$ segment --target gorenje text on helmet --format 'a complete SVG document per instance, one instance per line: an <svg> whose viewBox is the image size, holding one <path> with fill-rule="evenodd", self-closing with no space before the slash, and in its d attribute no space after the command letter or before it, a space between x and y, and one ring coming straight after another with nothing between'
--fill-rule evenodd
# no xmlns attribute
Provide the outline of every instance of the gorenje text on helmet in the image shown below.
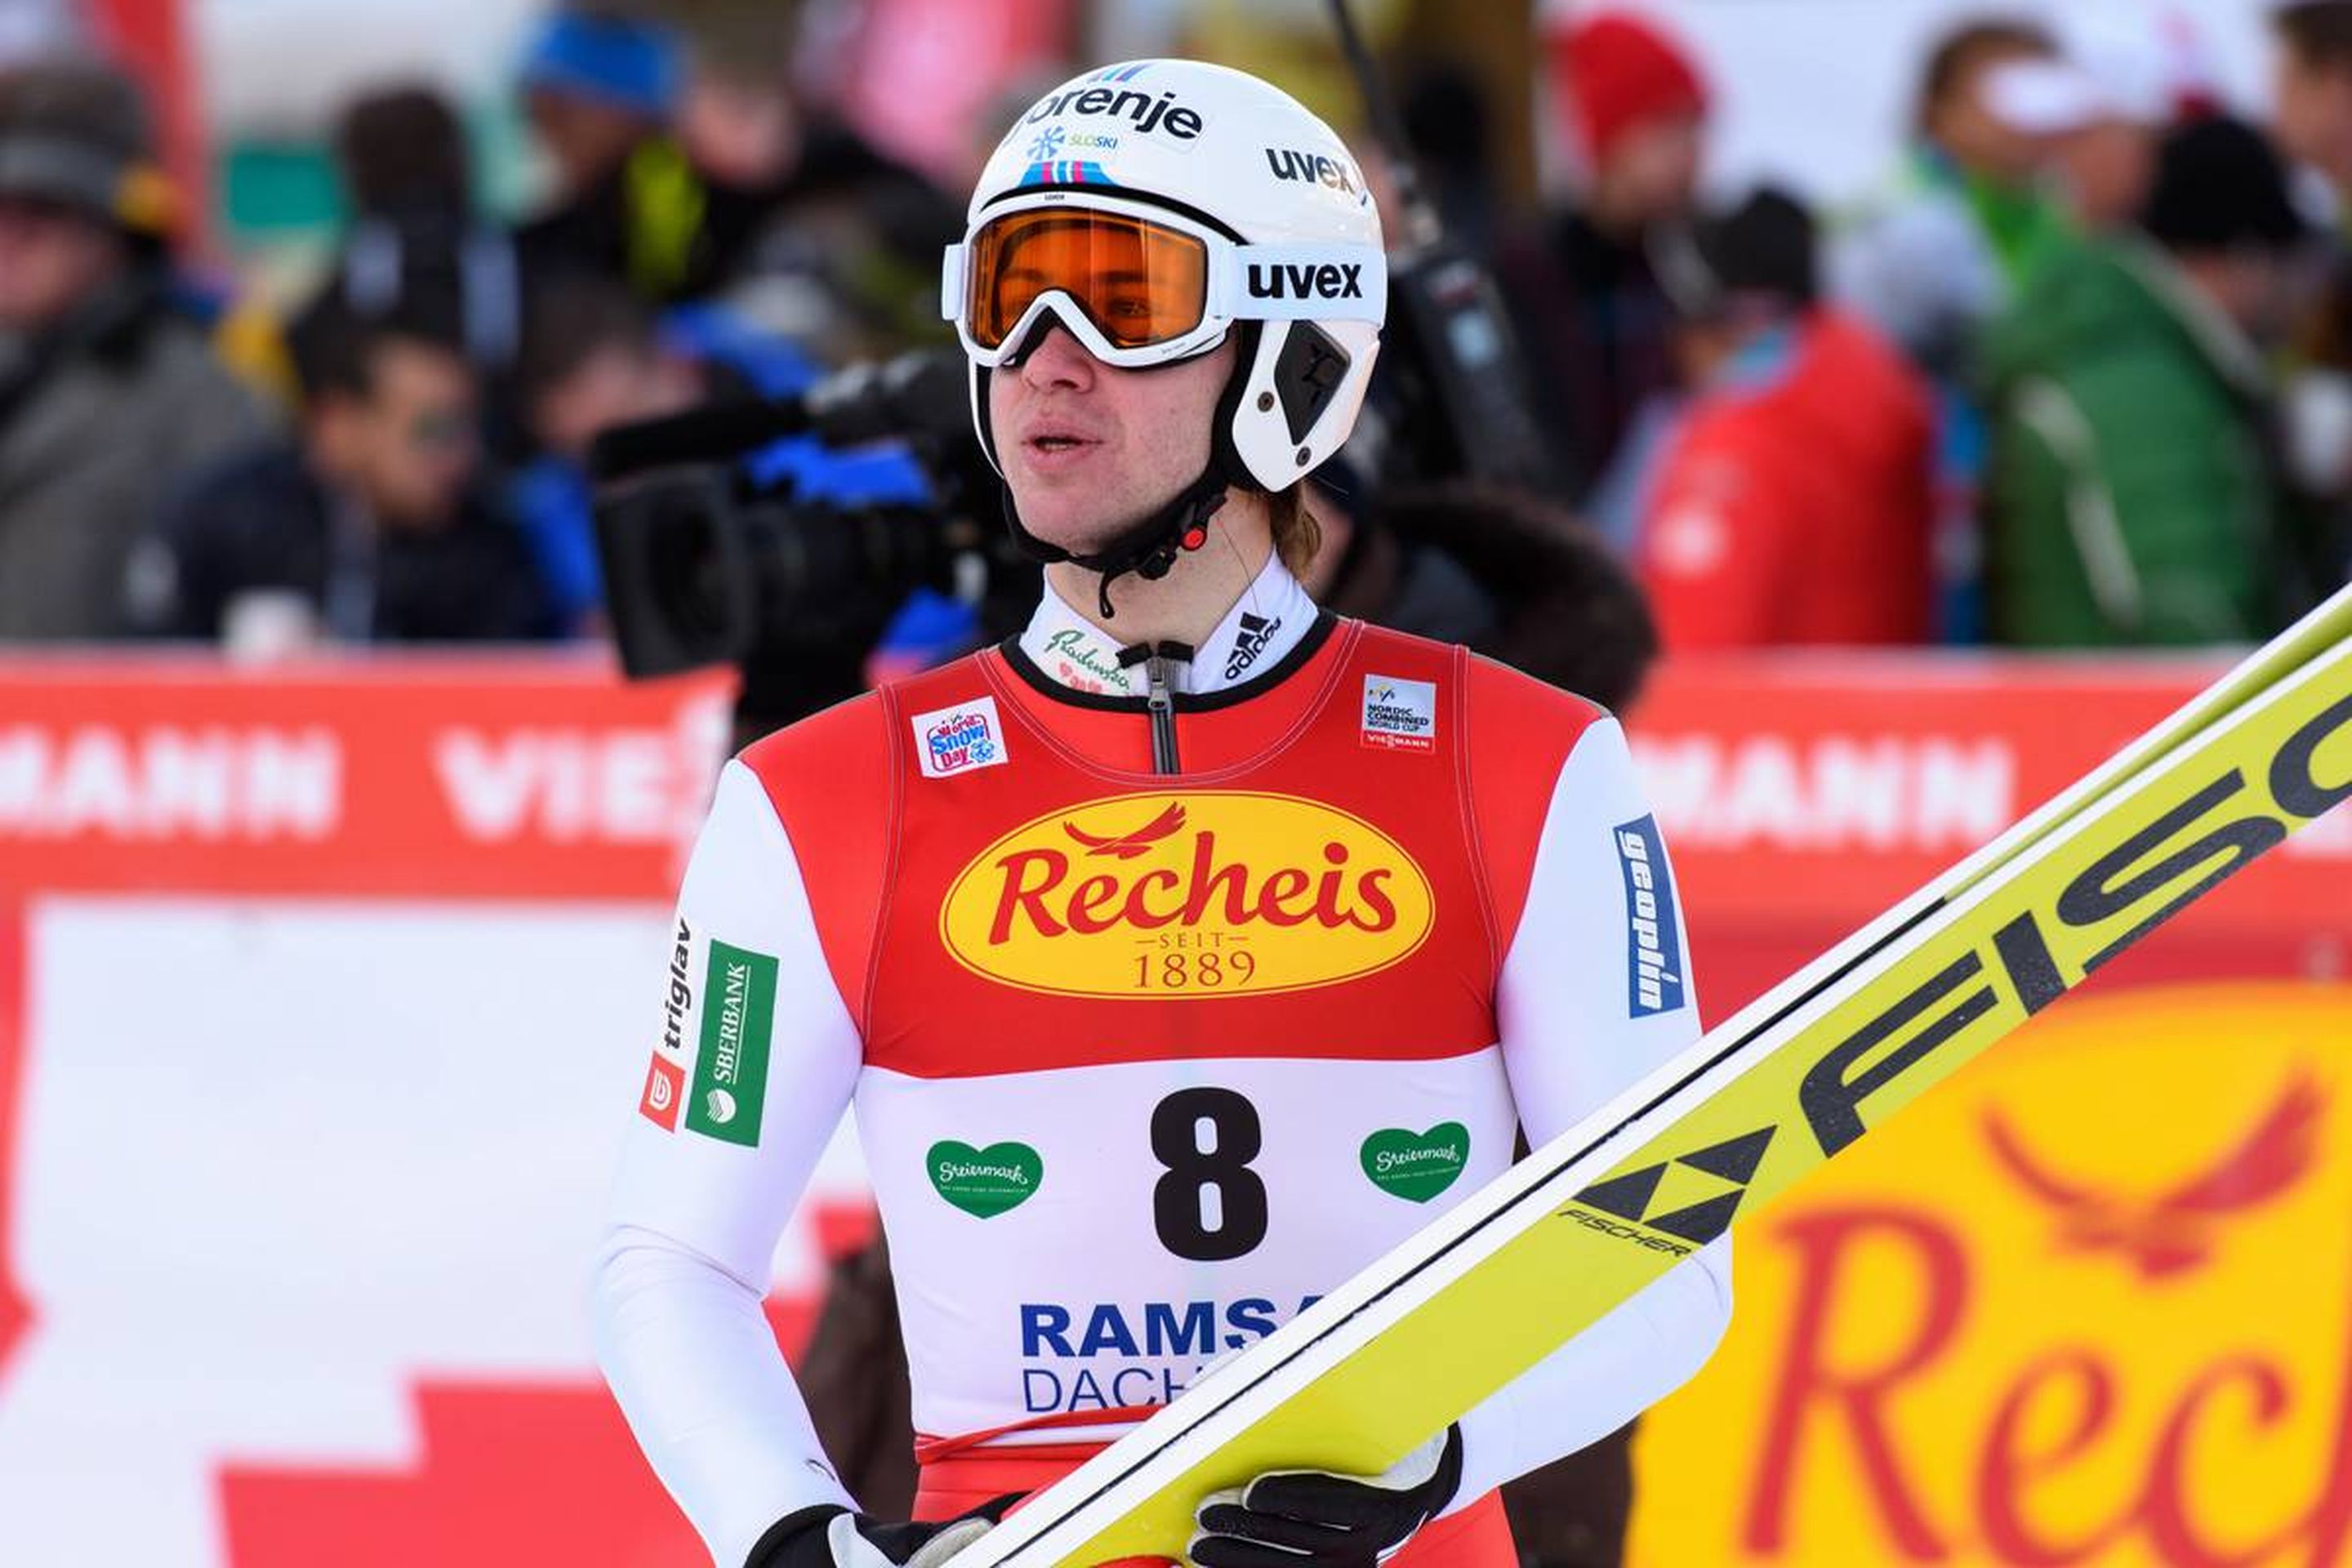
<svg viewBox="0 0 2352 1568"><path fill-rule="evenodd" d="M1146 134L1160 129L1178 141L1191 141L1199 135L1205 123L1198 112L1177 102L1173 91L1163 92L1156 98L1140 89L1092 87L1058 92L1040 100L1022 121L1025 126L1068 116L1124 118L1132 122L1137 132Z"/></svg>

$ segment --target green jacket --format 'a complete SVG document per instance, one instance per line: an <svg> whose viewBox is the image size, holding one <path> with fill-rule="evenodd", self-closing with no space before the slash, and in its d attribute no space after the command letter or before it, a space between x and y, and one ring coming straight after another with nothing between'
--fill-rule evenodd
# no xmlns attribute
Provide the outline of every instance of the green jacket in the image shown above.
<svg viewBox="0 0 2352 1568"><path fill-rule="evenodd" d="M1985 342L1992 447L1984 487L1993 637L2014 646L2108 647L2257 641L2276 629L2279 536L2284 502L2265 444L2267 370L2252 342L2194 289L2165 255L2142 239L2075 243L2044 258Z"/></svg>

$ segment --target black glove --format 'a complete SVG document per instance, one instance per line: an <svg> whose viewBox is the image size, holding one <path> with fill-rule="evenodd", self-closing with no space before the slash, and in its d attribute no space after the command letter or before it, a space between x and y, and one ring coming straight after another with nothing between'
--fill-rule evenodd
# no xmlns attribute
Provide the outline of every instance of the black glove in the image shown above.
<svg viewBox="0 0 2352 1568"><path fill-rule="evenodd" d="M1275 1472L1261 1476L1239 1491L1217 1492L1205 1499L1195 1514L1199 1529L1188 1550L1189 1560L1202 1568L1374 1568L1452 1502L1463 1478L1463 1440L1455 1425L1378 1478L1349 1478L1312 1471Z"/></svg>
<svg viewBox="0 0 2352 1568"><path fill-rule="evenodd" d="M747 1559L744 1568L936 1568L989 1530L1015 1498L1009 1496L955 1520L940 1523L884 1523L832 1504L811 1507L786 1516L764 1533Z"/></svg>

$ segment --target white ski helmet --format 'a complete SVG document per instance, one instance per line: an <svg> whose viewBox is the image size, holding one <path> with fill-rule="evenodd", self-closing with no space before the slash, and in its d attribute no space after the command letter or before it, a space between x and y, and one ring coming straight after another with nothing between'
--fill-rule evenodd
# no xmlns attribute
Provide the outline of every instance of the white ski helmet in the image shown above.
<svg viewBox="0 0 2352 1568"><path fill-rule="evenodd" d="M966 239L947 255L941 301L971 356L974 423L992 463L997 460L988 416L988 374L1025 353L1049 313L1101 362L1127 369L1170 363L1213 350L1238 325L1244 354L1220 405L1209 477L1282 490L1334 455L1354 426L1376 356L1388 291L1379 214L1358 164L1333 130L1285 92L1241 71L1188 59L1151 59L1108 66L1071 79L1037 100L1011 129L985 164L970 203ZM1114 287L1131 290L1139 259L1150 277L1142 295L1091 298Z"/></svg>

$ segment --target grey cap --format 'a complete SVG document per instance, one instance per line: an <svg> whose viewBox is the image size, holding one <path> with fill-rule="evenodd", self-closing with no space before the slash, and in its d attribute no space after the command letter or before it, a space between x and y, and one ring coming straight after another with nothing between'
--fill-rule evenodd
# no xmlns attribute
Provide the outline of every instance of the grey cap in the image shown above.
<svg viewBox="0 0 2352 1568"><path fill-rule="evenodd" d="M80 210L134 233L159 233L168 220L168 194L155 159L153 131L144 99L133 80L111 67L94 61L57 61L20 66L0 72L0 195L49 201Z"/></svg>

